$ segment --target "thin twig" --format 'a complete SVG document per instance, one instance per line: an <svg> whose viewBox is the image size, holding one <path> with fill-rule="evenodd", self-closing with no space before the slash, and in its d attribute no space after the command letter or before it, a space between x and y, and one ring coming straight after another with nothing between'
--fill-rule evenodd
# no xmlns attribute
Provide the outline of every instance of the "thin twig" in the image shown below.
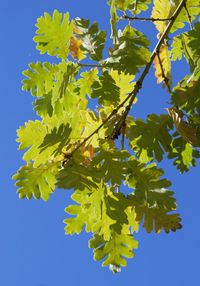
<svg viewBox="0 0 200 286"><path fill-rule="evenodd" d="M160 38L151 55L150 60L146 65L139 79L136 83L134 88L132 92L130 92L126 98L120 103L96 129L80 143L78 143L76 147L68 154L66 154L65 158L63 161L63 165L67 162L69 158L71 158L74 153L81 147L95 134L99 132L99 131L121 108L129 101L128 105L127 105L125 110L122 114L121 118L123 118L119 120L120 126L125 121L137 94L141 88L144 80L149 71L150 68L155 58L157 53L162 45L168 34L173 24L180 12L184 6L187 0L182 0L177 8L173 14L170 21L167 26Z"/></svg>
<svg viewBox="0 0 200 286"><path fill-rule="evenodd" d="M122 132L121 145L121 149L124 150L125 144L125 133L126 125L125 123L122 127Z"/></svg>
<svg viewBox="0 0 200 286"><path fill-rule="evenodd" d="M166 18L155 18L151 17L153 18L142 17L138 17L136 16L132 17L125 14L126 15L124 15L121 17L119 18L122 20L126 20L124 19L131 21L137 20L140 21L148 21L152 22L159 21L171 21L172 19L172 17Z"/></svg>
<svg viewBox="0 0 200 286"><path fill-rule="evenodd" d="M121 132L122 133L121 142L121 150L124 150L125 144L125 130L126 126L124 122L124 126L123 124ZM116 188L116 193L120 193L120 185L117 185ZM121 159L118 160L122 162L124 161L121 157Z"/></svg>
<svg viewBox="0 0 200 286"><path fill-rule="evenodd" d="M166 86L168 90L169 94L172 94L172 92L169 82L169 78L166 77L164 69L161 58L160 57L160 53L158 50L157 55L158 59L162 74L162 77Z"/></svg>
<svg viewBox="0 0 200 286"><path fill-rule="evenodd" d="M187 7L187 5L185 2L184 8L186 12L190 26L191 30L193 29L192 20L192 18Z"/></svg>
<svg viewBox="0 0 200 286"><path fill-rule="evenodd" d="M95 64L85 64L78 62L78 64L77 62L78 66L83 67L95 67L100 68L107 67L105 65Z"/></svg>

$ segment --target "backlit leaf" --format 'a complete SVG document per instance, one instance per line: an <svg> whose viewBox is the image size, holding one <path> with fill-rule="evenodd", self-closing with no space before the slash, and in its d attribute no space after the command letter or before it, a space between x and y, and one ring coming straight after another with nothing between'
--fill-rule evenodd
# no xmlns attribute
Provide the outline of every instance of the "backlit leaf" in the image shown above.
<svg viewBox="0 0 200 286"><path fill-rule="evenodd" d="M47 201L52 193L54 192L56 182L56 178L55 177L58 171L57 166L54 164L50 164L42 165L36 168L34 168L32 163L28 163L28 164L20 168L17 173L13 176L13 179L16 180L16 186L18 187L17 194L18 192L20 198L24 198L31 199L33 196L36 200L41 198L45 201Z"/></svg>
<svg viewBox="0 0 200 286"><path fill-rule="evenodd" d="M171 151L168 153L168 157L169 159L173 159L174 161L173 163L181 173L189 171L189 168L192 166L196 166L196 159L199 158L200 158L200 153L199 151L195 149L181 137L179 136L175 136L174 134L174 137L172 147L173 147Z"/></svg>
<svg viewBox="0 0 200 286"><path fill-rule="evenodd" d="M116 0L116 3L117 9L124 11L128 10L134 14L138 14L143 11L146 11L148 9L148 5L153 1L150 0ZM109 3L112 1L107 2Z"/></svg>
<svg viewBox="0 0 200 286"><path fill-rule="evenodd" d="M152 12L152 16L153 18L166 19L170 19L180 2L179 0L174 0L170 1L166 0L159 1L161 0L155 0ZM186 11L186 9L183 8L174 23L170 31L170 33L172 33L179 29L183 28L185 24L185 22L189 22L188 15ZM200 9L200 0L188 0L186 4L187 8L187 10L190 16L192 22L195 18L195 17L199 15ZM154 21L155 25L158 31L160 36L164 31L167 26L169 21Z"/></svg>
<svg viewBox="0 0 200 286"><path fill-rule="evenodd" d="M119 269L121 266L124 267L127 265L126 259L124 258L133 258L134 254L133 249L135 249L138 247L138 243L130 232L127 226L124 226L122 233L119 234L115 232L113 232L111 237L109 241L104 241L103 236L97 235L99 234L94 234L94 238L89 241L89 247L94 249L94 260L98 261L99 260L104 260L102 264L102 266L107 266L112 265L111 270L115 269L119 270L115 272L117 272L121 271Z"/></svg>
<svg viewBox="0 0 200 286"><path fill-rule="evenodd" d="M95 166L99 166L100 169L104 175L104 180L107 182L111 181L112 185L118 184L116 185L120 185L122 180L125 178L126 170L126 164L125 160L129 157L129 155L127 151L123 150L121 152L116 149L116 148L111 149L110 146L106 146L106 144L103 146L97 151L97 155L94 157L93 161L93 165Z"/></svg>
<svg viewBox="0 0 200 286"><path fill-rule="evenodd" d="M122 194L118 194L114 193L112 189L106 187L101 184L96 188L80 190L76 190L72 196L72 199L78 204L69 206L64 210L68 213L74 217L65 219L65 223L67 224L65 228L66 233L69 234L80 233L85 225L86 231L89 232L98 232L107 241L111 239L112 233L112 229L115 229L120 234L123 224L128 222L127 217L125 210L127 207L127 203L125 198Z"/></svg>
<svg viewBox="0 0 200 286"><path fill-rule="evenodd" d="M92 86L94 82L98 80L98 71L95 67L95 69L91 69L90 71L86 71L81 73L81 78L77 80L78 91L80 95L85 97L86 95L90 97L91 97L92 90Z"/></svg>
<svg viewBox="0 0 200 286"><path fill-rule="evenodd" d="M24 71L23 73L27 78L23 80L23 87L22 89L26 91L30 91L33 96L39 96L37 97L43 96L51 91L53 86L54 76L55 73L59 72L59 66L54 64L52 66L50 63L46 62L42 63L38 62L34 63L29 64L30 69Z"/></svg>
<svg viewBox="0 0 200 286"><path fill-rule="evenodd" d="M63 125L65 124L61 124L59 128L54 127L54 129L50 132L52 133L47 133L42 143L39 147L40 148L40 152L44 151L46 149L51 146L57 145L56 148L57 149L53 152L56 154L59 154L62 150L69 142L70 141L69 137L71 132L71 127L70 129L69 124Z"/></svg>
<svg viewBox="0 0 200 286"><path fill-rule="evenodd" d="M172 139L169 131L173 128L172 123L169 116L164 114L159 116L152 114L147 117L147 118L146 124L143 120L136 120L130 128L128 137L130 141L130 145L136 153L136 154L141 161L146 162L154 158L158 161L162 160L164 152L168 152L171 148L170 146Z"/></svg>
<svg viewBox="0 0 200 286"><path fill-rule="evenodd" d="M102 54L104 47L106 36L106 32L98 29L98 24L95 22L90 26L89 20L79 19L81 18L76 18L73 23L74 23L74 31L72 40L71 45L71 50L72 56L73 56L79 60L81 60L82 59L84 54L89 54L90 58L93 60L98 61L102 59Z"/></svg>
<svg viewBox="0 0 200 286"><path fill-rule="evenodd" d="M45 12L43 16L39 17L36 26L37 28L36 35L34 38L34 40L37 44L36 48L40 51L41 54L47 53L52 56L55 56L59 58L66 59L69 53L70 39L72 37L73 29L73 23L70 23L69 18L68 12L63 15L56 10L55 10L52 16Z"/></svg>
<svg viewBox="0 0 200 286"><path fill-rule="evenodd" d="M139 71L139 68L143 67L150 59L150 53L148 49L149 44L150 44L146 37L142 33L135 29L130 26L126 26L123 32L119 31L118 42L114 47L114 48L110 50L110 56L105 60L106 65L114 69L124 73L134 74Z"/></svg>
<svg viewBox="0 0 200 286"><path fill-rule="evenodd" d="M113 44L117 44L118 40L117 25L117 23L119 19L117 15L117 4L118 0L110 0L110 17L111 33L111 39L113 40Z"/></svg>
<svg viewBox="0 0 200 286"><path fill-rule="evenodd" d="M135 191L134 195L129 195L130 202L132 206L134 206L135 211L136 215L136 221L141 224L143 220L144 222L143 226L149 234L150 232L154 231L158 233L163 229L168 234L170 230L175 231L182 227L180 223L181 220L178 214L170 213L170 211L176 210L176 200L172 196L173 192L169 191L164 188L159 189L152 189L144 193L143 197L140 192Z"/></svg>
<svg viewBox="0 0 200 286"><path fill-rule="evenodd" d="M168 49L168 47L165 43L165 45L162 45L159 51L159 59L156 55L154 62L155 71L155 75L157 79L157 83L160 83L164 81L163 85L165 85L165 81L167 81L168 86L172 87L171 86L171 68L170 53Z"/></svg>
<svg viewBox="0 0 200 286"><path fill-rule="evenodd" d="M145 197L146 193L152 190L159 189L168 188L171 184L171 182L166 179L162 178L164 172L162 169L158 169L157 167L153 165L145 166L145 164L141 163L133 158L131 158L128 162L128 166L127 177L126 182L130 188L134 189L136 194L142 198ZM150 193L151 197L152 193Z"/></svg>
<svg viewBox="0 0 200 286"><path fill-rule="evenodd" d="M184 121L184 120L180 114L179 110L177 108L173 107L174 108L168 108L169 113L173 120L176 127L177 132L181 135L184 140L194 146L200 146L200 141L197 135L197 129L189 124L188 122Z"/></svg>
<svg viewBox="0 0 200 286"><path fill-rule="evenodd" d="M115 83L120 89L120 102L122 102L130 92L134 89L135 85L135 82L133 82L134 76L132 75L126 74L122 72L119 73L118 71L114 70L113 69L110 73L112 77L112 78L115 82Z"/></svg>
<svg viewBox="0 0 200 286"><path fill-rule="evenodd" d="M116 83L112 77L108 72L109 71L105 71L99 78L99 81L95 81L92 86L93 90L91 96L93 98L98 98L99 105L100 104L108 104L113 103L115 104L120 101L119 100L120 89L119 88L116 84Z"/></svg>

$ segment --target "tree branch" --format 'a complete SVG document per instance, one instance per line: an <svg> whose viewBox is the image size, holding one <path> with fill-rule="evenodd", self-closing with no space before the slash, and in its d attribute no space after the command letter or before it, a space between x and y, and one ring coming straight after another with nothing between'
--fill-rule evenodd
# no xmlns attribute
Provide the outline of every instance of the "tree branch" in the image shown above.
<svg viewBox="0 0 200 286"><path fill-rule="evenodd" d="M114 131L110 136L110 138L115 138L114 134L115 135L119 136L119 130L120 132L122 127L125 122L127 116L135 99L137 94L141 88L144 80L149 71L152 64L158 52L164 41L168 35L172 26L174 23L177 17L186 3L187 0L182 0L175 11L171 17L171 19L162 35L161 36L151 55L150 60L145 67L143 71L132 92L129 93L125 100L121 102L95 130L87 137L81 142L77 144L77 145L71 152L71 153L65 155L65 159L63 161L62 165L64 165L80 147L81 147L95 134L116 114L119 110L120 109L129 101L129 102L121 116L121 117L118 122ZM118 132L118 133L114 133L114 132Z"/></svg>
<svg viewBox="0 0 200 286"><path fill-rule="evenodd" d="M151 17L153 18L139 17L135 16L133 17L129 16L125 14L126 15L124 15L121 17L120 18L121 20L125 20L134 21L134 20L143 21L155 22L156 21L168 21L172 20L172 17L166 18L155 18Z"/></svg>
<svg viewBox="0 0 200 286"><path fill-rule="evenodd" d="M185 5L187 0L182 0L179 4L177 8L171 17L171 19L162 35L161 35L160 39L154 49L151 55L150 61L147 64L135 86L134 90L128 95L126 99L129 100L130 98L129 104L127 105L125 110L123 114L122 115L124 121L124 123L129 112L137 94L141 88L144 80L149 71L150 68L154 60L162 45L167 37L169 33L171 28L179 14ZM120 122L119 125L123 124L122 123L121 120L118 121ZM113 133L111 136L114 135Z"/></svg>
<svg viewBox="0 0 200 286"><path fill-rule="evenodd" d="M162 77L167 88L170 95L172 93L171 88L169 82L169 78L166 77L163 65L161 60L159 50L157 53L157 56L161 70L162 73Z"/></svg>

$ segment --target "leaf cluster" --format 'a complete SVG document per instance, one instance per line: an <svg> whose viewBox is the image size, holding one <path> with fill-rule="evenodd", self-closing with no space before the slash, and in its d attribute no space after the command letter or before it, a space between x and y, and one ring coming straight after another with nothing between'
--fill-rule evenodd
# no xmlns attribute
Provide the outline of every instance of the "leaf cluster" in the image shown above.
<svg viewBox="0 0 200 286"><path fill-rule="evenodd" d="M177 205L174 193L170 190L171 182L164 178L164 172L158 165L168 157L180 172L188 172L191 166L195 166L200 154L200 101L199 97L200 77L200 23L195 21L200 12L199 0L191 1L165 1L154 0L152 6L150 0L110 0L111 45L107 53L105 49L108 39L106 31L100 30L97 23L92 23L88 20L77 18L70 20L69 13L62 14L55 10L52 15L46 13L37 20L34 41L39 52L54 57L51 62L40 62L30 63L28 69L24 71L23 90L31 93L34 99L33 105L38 118L27 122L17 130L19 150L24 150L23 159L25 163L12 178L16 180L17 192L20 198L48 200L56 188L72 190L72 203L66 207L65 232L70 235L79 234L84 230L92 235L88 246L93 249L95 260L102 260L102 266L108 266L115 274L127 264L127 258L134 257L138 243L135 237L141 225L148 233L173 232L181 228L181 217L176 211ZM162 87L167 89L170 98L166 103L166 110L161 114L150 114L144 119L136 118L131 108L133 104L137 104L137 95L150 68L153 63L158 84L162 82ZM152 17L147 21L152 21L158 33L158 43L151 54L149 37L131 25L134 18L144 21L145 17L138 18L147 9ZM174 87L171 70L174 62L185 58L191 72ZM125 27L119 23L129 18L129 23ZM166 30L171 22L171 29ZM185 26L185 31L179 30Z"/></svg>

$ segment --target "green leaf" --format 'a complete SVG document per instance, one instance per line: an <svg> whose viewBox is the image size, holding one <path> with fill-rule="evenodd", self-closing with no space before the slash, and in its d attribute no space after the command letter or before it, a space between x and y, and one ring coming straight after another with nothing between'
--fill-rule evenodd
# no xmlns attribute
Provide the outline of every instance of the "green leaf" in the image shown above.
<svg viewBox="0 0 200 286"><path fill-rule="evenodd" d="M169 212L176 210L176 200L172 196L173 192L169 191L164 188L159 189L154 189L150 190L143 196L138 192L135 191L134 195L129 195L130 203L134 207L136 215L136 221L141 224L143 220L144 222L143 226L149 234L151 232L154 230L157 234L163 229L167 234L170 230L175 231L182 227L180 223L181 220L178 214L172 214Z"/></svg>
<svg viewBox="0 0 200 286"><path fill-rule="evenodd" d="M53 114L52 99L52 94L50 91L48 94L44 94L46 95L39 98L33 103L34 107L34 109L40 117L45 118L46 116L50 116L50 118Z"/></svg>
<svg viewBox="0 0 200 286"><path fill-rule="evenodd" d="M86 231L89 232L93 230L91 229L95 229L95 225L97 221L100 216L100 212L101 210L99 205L101 201L100 201L98 189L93 189L92 191L88 189L85 189L81 190L77 190L72 194L71 198L78 204L74 205L70 205L66 208L65 209L66 212L75 217L68 218L64 220L65 225L66 223L65 232L67 234L78 234L83 230L84 224L86 227Z"/></svg>
<svg viewBox="0 0 200 286"><path fill-rule="evenodd" d="M185 141L182 137L178 136L179 137L175 137L173 141L173 148L171 152L169 152L168 157L169 159L173 159L174 161L173 163L181 173L189 171L189 169L191 166L195 167L196 165L196 159L199 158L200 158L200 153L199 151L194 149L190 144Z"/></svg>
<svg viewBox="0 0 200 286"><path fill-rule="evenodd" d="M102 53L104 48L106 37L106 32L104 31L99 30L98 25L95 21L91 26L89 26L90 24L89 20L79 19L81 18L76 18L74 21L74 32L73 36L75 41L79 41L80 42L76 45L80 45L80 49L84 52L83 53L89 54L89 56L92 60L99 61L102 59Z"/></svg>
<svg viewBox="0 0 200 286"><path fill-rule="evenodd" d="M195 124L193 126L188 122L183 119L183 112L175 107L171 107L173 108L168 108L168 111L173 120L177 131L185 141L189 143L193 146L198 147L200 146L200 141L197 135L197 130Z"/></svg>
<svg viewBox="0 0 200 286"><path fill-rule="evenodd" d="M188 63L192 66L194 65L192 52L189 46L188 45L189 38L187 33L183 33L179 35L174 37L173 39L171 53L171 57L172 61L181 60L182 60L183 55L184 55Z"/></svg>
<svg viewBox="0 0 200 286"><path fill-rule="evenodd" d="M159 169L155 166L150 165L146 166L142 163L138 161L133 157L127 162L128 164L128 175L126 181L129 187L134 189L136 194L138 194L141 198L145 197L146 193L152 190L159 189L168 188L171 184L171 182L160 177L163 176L164 172L162 169Z"/></svg>
<svg viewBox="0 0 200 286"><path fill-rule="evenodd" d="M148 49L150 43L144 35L140 32L130 26L126 26L123 32L119 31L118 42L114 47L114 48L110 50L110 55L105 61L106 66L110 67L121 72L132 74L134 74L139 71L139 69L149 62L150 58L150 53Z"/></svg>
<svg viewBox="0 0 200 286"><path fill-rule="evenodd" d="M82 190L86 188L90 189L94 188L98 188L98 186L102 173L99 169L91 167L91 168L83 165L85 164L87 165L82 158L75 159L71 158L64 165L63 169L61 169L58 175L57 180L57 184L58 188L71 189L77 189Z"/></svg>
<svg viewBox="0 0 200 286"><path fill-rule="evenodd" d="M62 82L59 89L59 93L60 97L63 97L65 93L67 88L68 88L70 82L73 81L75 74L76 76L77 71L77 67L74 63L70 62L68 62L68 64L66 66L66 70L63 74L63 77Z"/></svg>
<svg viewBox="0 0 200 286"><path fill-rule="evenodd" d="M85 128L83 128L82 137L82 138L86 138L91 134L102 124L103 120L102 118L93 111L89 110L87 110ZM90 143L94 148L98 148L99 146L99 140L105 138L105 133L107 129L104 125L101 129L92 136Z"/></svg>
<svg viewBox="0 0 200 286"><path fill-rule="evenodd" d="M191 71L194 72L194 73L193 77L200 69L200 64L198 63L200 58L200 50L199 46L200 36L199 37L200 31L200 23L196 22L198 23L195 23L194 27L191 31L183 33L175 37L174 36L172 47L172 60L177 60L177 59L181 60L183 54L190 66Z"/></svg>
<svg viewBox="0 0 200 286"><path fill-rule="evenodd" d="M171 101L174 106L178 106L181 110L185 111L188 115L200 115L200 100L199 96L200 88L200 77L195 79L192 78L188 76L187 76L182 80L181 80L175 88L172 96Z"/></svg>
<svg viewBox="0 0 200 286"><path fill-rule="evenodd" d="M41 54L47 53L52 56L55 56L62 59L66 59L69 53L70 39L72 37L73 29L73 23L70 23L69 18L68 12L63 15L56 10L55 10L52 16L45 12L44 15L39 18L38 19L36 26L38 28L36 32L36 37L35 35L34 40L37 44L36 48L40 51Z"/></svg>
<svg viewBox="0 0 200 286"><path fill-rule="evenodd" d="M27 162L28 162L32 161L33 163L34 168L39 167L40 165L46 163L44 162L52 161L53 157L54 157L53 154L57 154L58 152L57 150L59 145L61 147L63 143L58 141L58 135L56 140L57 144L55 144L55 140L51 143L49 140L48 130L47 125L46 125L41 121L35 120L37 121L28 121L23 128L23 126L19 127L21 128L17 131L18 137L17 142L20 142L19 149L20 150L28 149L25 153L23 157L23 159ZM41 151L41 146L45 147ZM56 129L57 128L54 128L54 133ZM44 142L44 137L45 139L46 137L45 142ZM52 141L52 137L51 135L51 139Z"/></svg>
<svg viewBox="0 0 200 286"><path fill-rule="evenodd" d="M155 231L156 233L160 233L162 229L167 233L171 231L175 232L177 230L182 228L181 221L179 214L173 214L169 213L166 211L161 210L157 208L148 208L148 207L144 205L140 205L135 207L136 215L137 213L136 219L139 223L140 222L144 221L143 227L145 228L148 233Z"/></svg>
<svg viewBox="0 0 200 286"><path fill-rule="evenodd" d="M147 10L149 6L152 2L151 0L138 0L134 1L131 1L134 3L129 6L128 7L129 10L131 10L132 14L138 14L142 12ZM122 0L120 0L122 1L124 0ZM128 0L125 0L126 1Z"/></svg>
<svg viewBox="0 0 200 286"><path fill-rule="evenodd" d="M138 243L130 232L127 226L124 226L122 233L119 234L115 232L112 232L112 235L109 241L105 241L102 236L98 234L94 234L94 238L89 241L89 247L95 249L93 250L94 254L94 260L98 261L99 260L104 260L104 261L101 266L110 266L111 270L119 270L115 272L119 272L121 266L125 267L127 263L125 258L133 258L134 254L133 249L137 248L138 247Z"/></svg>
<svg viewBox="0 0 200 286"><path fill-rule="evenodd" d="M176 5L177 1L176 0L171 1L165 0L161 1L159 0L155 0L154 2L153 0L154 7L153 5L152 13L151 17L157 19L157 18L162 19L166 19L171 17L176 9ZM160 35L163 33L168 24L168 21L155 21L154 23Z"/></svg>
<svg viewBox="0 0 200 286"><path fill-rule="evenodd" d="M118 41L117 27L117 23L119 19L117 15L117 0L111 0L110 3L110 17L111 33L111 39L113 40L113 44L116 44Z"/></svg>
<svg viewBox="0 0 200 286"><path fill-rule="evenodd" d="M117 148L111 148L107 145L106 144L97 150L97 154L94 158L92 162L93 166L99 166L99 168L104 176L104 180L107 182L111 182L112 185L120 185L122 181L123 180L124 180L127 169L126 170L127 166L125 160L130 156L127 151L124 150L118 151Z"/></svg>
<svg viewBox="0 0 200 286"><path fill-rule="evenodd" d="M104 237L106 241L110 240L112 229L120 233L122 228L123 224L128 223L127 216L125 210L127 207L127 201L123 195L124 194L118 194L113 192L113 189L106 187L101 183L97 188L80 190L77 190L73 193L72 198L79 205L70 205L64 210L75 217L68 218L63 221L68 225L65 228L66 234L80 233L85 225L87 232L97 232Z"/></svg>
<svg viewBox="0 0 200 286"><path fill-rule="evenodd" d="M194 61L196 62L195 58L199 59L200 57L200 49L199 45L200 37L200 24L198 21L196 24L195 22L194 28L186 34L188 34L188 36L189 40L188 45L191 49L193 53ZM199 3L200 5L200 0ZM200 6L199 9L200 11Z"/></svg>
<svg viewBox="0 0 200 286"><path fill-rule="evenodd" d="M17 173L13 176L13 179L16 180L16 186L18 187L17 194L18 192L20 198L24 198L31 199L33 195L35 199L39 199L41 198L45 201L47 201L52 193L53 193L55 188L56 179L55 177L58 171L56 165L47 163L46 165L42 165L36 168L34 168L32 163L28 163L28 164L20 168Z"/></svg>
<svg viewBox="0 0 200 286"><path fill-rule="evenodd" d="M46 155L48 154L44 152L42 157L40 153L38 148L42 143L47 131L45 126L41 121L37 120L35 121L28 121L25 125L20 127L17 132L18 137L17 142L21 143L19 144L19 150L23 150L29 148L26 152L23 157L24 160L28 162L34 160L35 162L34 167L36 167L43 163L47 161L47 160L50 156L50 154Z"/></svg>
<svg viewBox="0 0 200 286"><path fill-rule="evenodd" d="M112 103L117 104L119 101L120 90L119 88L112 77L108 72L109 71L105 71L99 78L99 81L95 81L92 86L93 90L91 96L93 98L98 98L98 103L101 104L107 104L107 105Z"/></svg>
<svg viewBox="0 0 200 286"><path fill-rule="evenodd" d="M192 23L195 19L196 21L197 16L199 16L200 12L200 0L187 0L186 4L187 10L187 12L185 8L184 7L181 11L172 27L171 32L172 33L179 29L183 28L185 25L185 23L188 23L189 25L190 20ZM179 1L178 0L174 0L176 4L177 7L179 3ZM189 14L189 18L188 16Z"/></svg>
<svg viewBox="0 0 200 286"><path fill-rule="evenodd" d="M148 5L151 4L152 1L150 0L116 0L116 6L118 10L124 11L128 10L134 14L138 14L142 12L142 11L146 11L148 9ZM111 2L112 1L108 1L109 5Z"/></svg>
<svg viewBox="0 0 200 286"><path fill-rule="evenodd" d="M90 97L91 97L92 91L92 86L94 82L98 80L98 70L99 69L95 68L88 71L83 72L79 75L81 76L77 81L76 83L78 87L77 89L79 94L82 96L80 97L85 97L86 95Z"/></svg>
<svg viewBox="0 0 200 286"><path fill-rule="evenodd" d="M174 128L171 120L169 116L164 114L159 116L155 115L156 114L152 114L147 117L147 121L145 122L141 120L136 120L130 128L128 137L130 141L131 148L135 151L137 156L142 162L146 162L150 161L154 158L160 162L163 158L164 152L168 152L171 150L171 146L172 138L170 134L170 130Z"/></svg>
<svg viewBox="0 0 200 286"><path fill-rule="evenodd" d="M166 81L168 82L168 86L171 87L172 84L171 79L171 66L170 53L168 49L168 45L167 44L163 44L160 49L159 52L159 59L157 55L154 60L155 75L157 79L157 83L159 83L163 82L163 86L166 86Z"/></svg>
<svg viewBox="0 0 200 286"><path fill-rule="evenodd" d="M136 190L134 194L130 194L128 197L131 201L133 200L134 201L138 204L143 204L147 206L149 207L147 208L157 208L162 209L168 211L172 211L176 210L177 204L176 205L176 200L173 196L174 194L175 193L164 188L158 188L160 189L155 188L157 189L149 189L144 192L142 191Z"/></svg>
<svg viewBox="0 0 200 286"><path fill-rule="evenodd" d="M27 162L32 161L35 168L42 164L46 162L51 161L58 155L62 152L62 148L67 145L69 141L69 137L71 130L68 124L62 124L58 127L54 127L52 130L47 124L45 124L41 121L35 120L37 121L30 121L26 123L24 127L22 125L17 132L18 136L17 142L20 142L19 150L29 149L24 153L23 159Z"/></svg>
<svg viewBox="0 0 200 286"><path fill-rule="evenodd" d="M30 69L23 71L23 75L27 77L27 78L22 81L23 85L22 89L26 91L30 91L33 96L37 96L39 97L43 96L51 91L53 87L54 79L54 75L59 72L59 65L51 64L47 62L41 63L42 62L37 62L35 63L30 63L29 65Z"/></svg>
<svg viewBox="0 0 200 286"><path fill-rule="evenodd" d="M58 155L67 144L69 144L70 140L69 138L71 131L71 129L68 123L66 125L62 124L59 127L59 128L54 127L52 131L51 132L46 134L42 143L39 147L40 148L40 152L42 152L46 149L52 146L56 145L56 150L54 150L53 154Z"/></svg>
<svg viewBox="0 0 200 286"><path fill-rule="evenodd" d="M52 116L58 109L59 105L66 109L66 104L68 104L69 98L69 93L74 93L76 96L73 97L73 101L75 98L78 100L76 92L75 77L78 71L78 66L70 62L65 62L63 61L58 64L51 65L48 63L41 63L39 62L30 64L31 69L27 70L23 73L27 78L23 80L23 89L31 92L33 96L40 97L34 102L35 109L41 117L45 118L47 115ZM82 101L86 99L82 99Z"/></svg>
<svg viewBox="0 0 200 286"><path fill-rule="evenodd" d="M177 8L180 2L179 0L175 0L171 1L165 0L159 1L161 0L155 0L154 2L154 6L152 12L152 17L155 18L165 19L171 17ZM180 13L174 23L169 33L173 33L178 29L184 28L185 22L189 22L188 17L188 15L185 8L183 7ZM198 0L188 0L186 4L187 8L187 10L190 16L192 21L199 15L200 11L200 1ZM168 24L168 21L154 21L155 25L160 35L163 33Z"/></svg>
<svg viewBox="0 0 200 286"><path fill-rule="evenodd" d="M110 73L110 74L112 78L115 82L115 84L119 87L120 91L120 102L122 102L130 92L134 89L135 85L135 81L134 83L133 81L135 77L132 75L126 74L122 72L119 73L119 72L115 70L111 70Z"/></svg>

